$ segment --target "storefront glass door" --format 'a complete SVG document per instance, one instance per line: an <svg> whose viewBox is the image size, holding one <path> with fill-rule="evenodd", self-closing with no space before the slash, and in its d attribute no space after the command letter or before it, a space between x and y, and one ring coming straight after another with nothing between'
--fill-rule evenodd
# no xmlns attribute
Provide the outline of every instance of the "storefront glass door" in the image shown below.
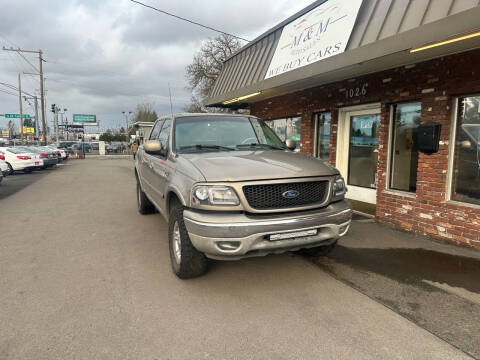
<svg viewBox="0 0 480 360"><path fill-rule="evenodd" d="M372 204L376 204L377 170L380 117L380 109L375 109L356 111L344 112L340 119L338 141L337 165L346 180L348 189L347 198Z"/></svg>

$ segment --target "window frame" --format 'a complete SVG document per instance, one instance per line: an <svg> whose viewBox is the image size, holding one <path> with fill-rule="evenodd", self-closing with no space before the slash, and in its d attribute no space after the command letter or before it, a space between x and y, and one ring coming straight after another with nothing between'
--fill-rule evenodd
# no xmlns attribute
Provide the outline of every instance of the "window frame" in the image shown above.
<svg viewBox="0 0 480 360"><path fill-rule="evenodd" d="M471 93L467 94L459 95L454 96L452 100L451 113L451 118L450 133L448 155L448 165L446 183L446 201L453 204L461 206L468 207L476 209L480 209L480 205L464 202L458 200L452 199L453 189L454 172L455 160L455 153L457 130L458 118L459 100L463 98L480 96L480 93Z"/></svg>
<svg viewBox="0 0 480 360"><path fill-rule="evenodd" d="M163 120L162 118L162 123L159 134L155 140L156 140L160 141L160 135L161 135L164 128L165 122L170 121L169 126L167 141L165 143L162 143L163 148L158 156L165 158L167 157L170 147L171 132L172 128L173 119L169 118L164 118Z"/></svg>
<svg viewBox="0 0 480 360"><path fill-rule="evenodd" d="M280 137L273 128L268 125L269 122L273 122L281 120L292 120L298 118L300 122L300 127L301 129L303 119L302 114L297 114L293 116L287 116L271 119L263 119L264 123L268 126L270 127L270 129L277 135L275 136L279 137L281 141ZM300 139L297 144L299 146L295 149L298 153L301 149L301 132L299 133ZM283 143L285 143L287 139L286 132L285 135L285 140L283 140Z"/></svg>
<svg viewBox="0 0 480 360"><path fill-rule="evenodd" d="M159 130L158 134L160 133L162 126L163 128L163 123L165 119L158 119L154 124L151 131L150 132L148 140L155 140L157 139L152 137L152 136L157 126L158 126L160 130ZM159 135L155 136L158 137L158 136Z"/></svg>
<svg viewBox="0 0 480 360"><path fill-rule="evenodd" d="M330 157L331 153L330 148L330 144L332 136L332 111L326 110L325 111L321 111L313 113L314 119L314 138L313 151L312 155L317 158L325 161L329 162ZM319 134L320 126L319 128L320 115L325 114L326 114L329 113L330 115L330 128L329 141L328 156L325 160L319 157L320 149Z"/></svg>
<svg viewBox="0 0 480 360"><path fill-rule="evenodd" d="M406 190L395 189L391 187L392 168L393 158L394 135L394 131L395 111L397 105L413 103L419 103L421 108L423 107L422 99L410 99L412 100L391 103L389 109L389 126L388 133L387 166L386 173L385 190L389 192L396 193L406 196L413 197L417 198L417 187L415 192L406 191ZM418 161L417 163L417 182L418 180Z"/></svg>

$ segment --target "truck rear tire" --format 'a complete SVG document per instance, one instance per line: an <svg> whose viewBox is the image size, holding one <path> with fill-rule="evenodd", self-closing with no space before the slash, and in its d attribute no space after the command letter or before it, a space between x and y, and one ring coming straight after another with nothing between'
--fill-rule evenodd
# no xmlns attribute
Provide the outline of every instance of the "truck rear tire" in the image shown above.
<svg viewBox="0 0 480 360"><path fill-rule="evenodd" d="M153 204L147 197L141 188L139 181L137 181L137 205L139 213L144 215L146 214L150 214L155 212L155 207Z"/></svg>
<svg viewBox="0 0 480 360"><path fill-rule="evenodd" d="M169 241L170 258L173 272L178 278L185 279L198 277L206 273L208 266L208 261L204 254L195 249L189 238L187 230L184 223L183 214L183 206L177 205L171 209L169 219L168 237Z"/></svg>

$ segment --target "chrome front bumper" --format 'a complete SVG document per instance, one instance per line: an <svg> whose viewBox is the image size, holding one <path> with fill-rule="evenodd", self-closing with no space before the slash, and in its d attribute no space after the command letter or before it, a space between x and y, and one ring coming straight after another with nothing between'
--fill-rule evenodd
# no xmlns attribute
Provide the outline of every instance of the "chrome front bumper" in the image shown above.
<svg viewBox="0 0 480 360"><path fill-rule="evenodd" d="M344 200L329 205L323 208L300 212L266 215L248 215L241 213L224 213L200 211L189 209L184 211L184 220L190 239L197 250L204 253L207 257L222 260L233 260L246 257L261 256L271 253L277 253L330 244L347 233L351 220L352 210L348 201ZM277 240L269 240L270 235L310 230L317 229L316 234L308 236Z"/></svg>

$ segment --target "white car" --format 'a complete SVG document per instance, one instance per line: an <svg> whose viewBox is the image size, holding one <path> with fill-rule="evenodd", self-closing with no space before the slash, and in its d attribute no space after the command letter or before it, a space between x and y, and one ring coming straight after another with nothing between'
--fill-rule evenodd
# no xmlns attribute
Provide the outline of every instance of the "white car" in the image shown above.
<svg viewBox="0 0 480 360"><path fill-rule="evenodd" d="M54 144L50 144L52 145L48 145L46 146L55 152L59 155L59 159L64 160L66 159L68 155L64 149L57 148Z"/></svg>
<svg viewBox="0 0 480 360"><path fill-rule="evenodd" d="M23 171L27 174L37 167L43 167L43 161L35 156L38 154L27 153L24 149L13 147L0 147L0 155L4 156L7 167L8 174L11 174L15 171Z"/></svg>
<svg viewBox="0 0 480 360"><path fill-rule="evenodd" d="M0 154L0 182L2 181L4 177L8 174L8 168L7 164L4 160L5 157L4 156Z"/></svg>

